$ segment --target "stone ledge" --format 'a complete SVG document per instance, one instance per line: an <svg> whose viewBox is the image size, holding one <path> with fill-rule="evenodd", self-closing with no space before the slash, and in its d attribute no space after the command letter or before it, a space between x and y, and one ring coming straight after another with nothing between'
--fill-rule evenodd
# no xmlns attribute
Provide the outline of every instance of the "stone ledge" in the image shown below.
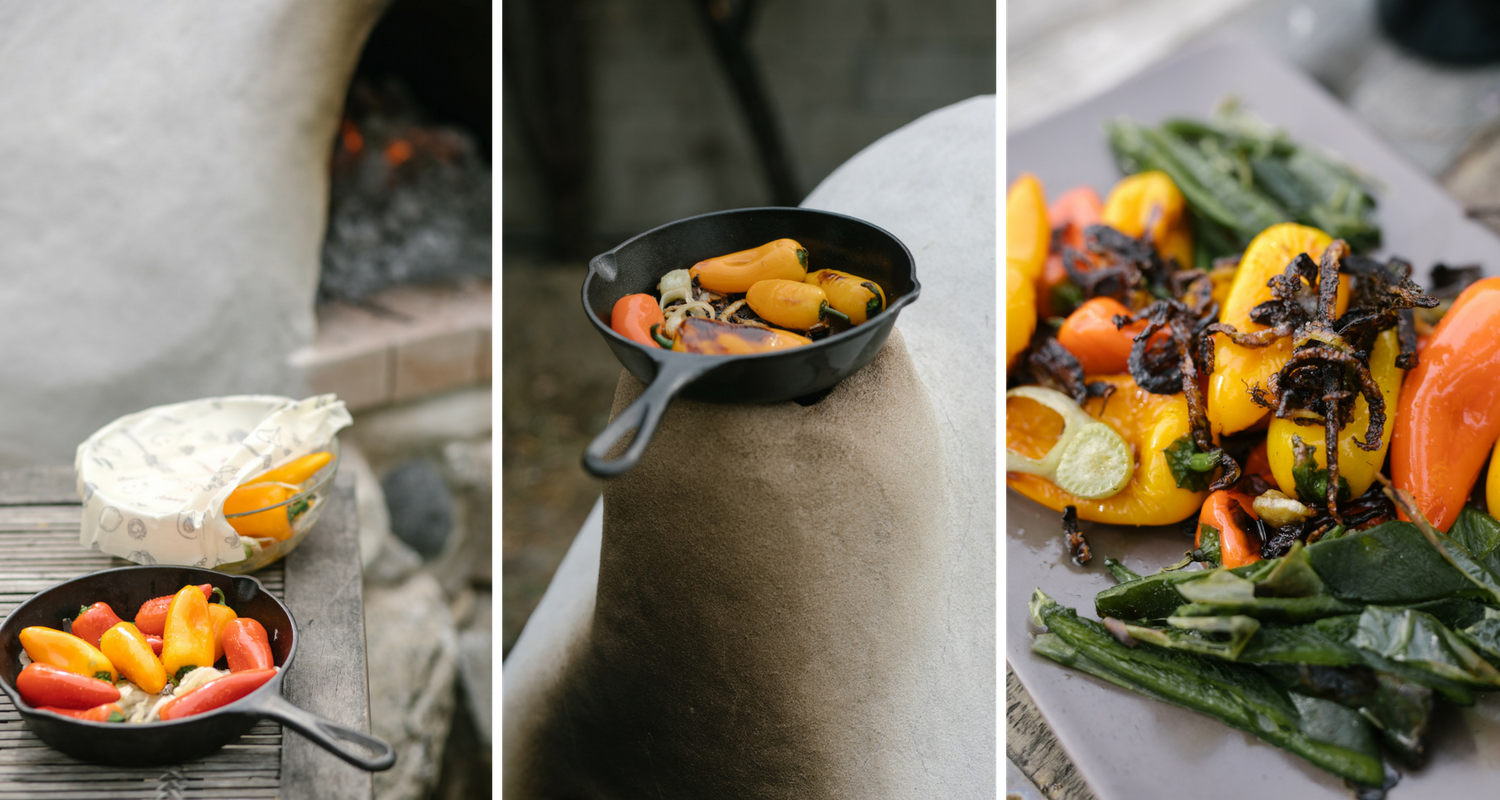
<svg viewBox="0 0 1500 800"><path fill-rule="evenodd" d="M357 305L337 300L317 307L318 332L312 345L294 354L291 359L313 394L336 393L351 410L367 409L465 387L491 383L492 286L489 281L476 281L457 286L401 286L374 295Z"/></svg>

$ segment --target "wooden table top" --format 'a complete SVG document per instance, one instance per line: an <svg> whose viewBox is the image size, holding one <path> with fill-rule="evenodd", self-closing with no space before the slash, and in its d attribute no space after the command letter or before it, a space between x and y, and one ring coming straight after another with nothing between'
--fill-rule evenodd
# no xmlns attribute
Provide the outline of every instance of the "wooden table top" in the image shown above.
<svg viewBox="0 0 1500 800"><path fill-rule="evenodd" d="M244 736L205 758L167 767L121 768L83 763L45 745L27 728L7 696L0 694L0 800L128 798L252 798L367 800L373 795L372 775L343 762L294 732L284 732L278 724L263 719ZM292 703L315 714L362 731L370 731L361 580L352 475L341 474L313 532L288 557L253 574L287 605L298 625L298 653L282 684L285 698ZM65 579L130 563L79 546L80 511L71 467L0 470L0 614L6 615L32 595Z"/></svg>

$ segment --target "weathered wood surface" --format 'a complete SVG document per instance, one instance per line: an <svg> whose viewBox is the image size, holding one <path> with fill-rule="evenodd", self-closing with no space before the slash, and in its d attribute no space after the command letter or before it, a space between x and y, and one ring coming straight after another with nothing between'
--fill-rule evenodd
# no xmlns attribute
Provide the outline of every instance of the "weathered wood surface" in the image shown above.
<svg viewBox="0 0 1500 800"><path fill-rule="evenodd" d="M369 799L373 794L371 775L348 766L295 733L284 733L278 724L261 720L245 735L208 757L174 766L132 769L86 764L52 749L31 734L8 698L0 694L0 800L123 798L194 798ZM367 732L369 728L362 608L352 477L340 476L316 528L291 556L254 574L271 592L285 600L299 626L298 655L283 684L286 699L314 713ZM59 582L96 570L129 565L125 562L78 546L79 512L71 467L0 471L0 615L6 615L32 595Z"/></svg>
<svg viewBox="0 0 1500 800"><path fill-rule="evenodd" d="M317 529L286 560L286 601L298 626L298 650L293 668L283 681L285 699L311 713L366 733L370 732L368 687L361 575L352 472L338 477ZM307 797L311 800L369 798L373 795L373 776L344 762L295 732L285 732L281 765L285 800Z"/></svg>
<svg viewBox="0 0 1500 800"><path fill-rule="evenodd" d="M1094 796L1061 747L1022 684L1007 663L1006 670L1006 753L1008 758L1048 800L1094 800Z"/></svg>

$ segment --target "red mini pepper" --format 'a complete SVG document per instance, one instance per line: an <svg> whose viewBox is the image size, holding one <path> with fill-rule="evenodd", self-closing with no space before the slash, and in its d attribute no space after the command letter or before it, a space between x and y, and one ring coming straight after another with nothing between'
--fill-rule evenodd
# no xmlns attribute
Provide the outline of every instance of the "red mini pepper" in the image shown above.
<svg viewBox="0 0 1500 800"><path fill-rule="evenodd" d="M236 673L248 670L268 669L275 665L266 630L257 620L242 617L229 621L219 639L230 671Z"/></svg>
<svg viewBox="0 0 1500 800"><path fill-rule="evenodd" d="M160 656L163 648L163 639L158 635L146 635L145 637L147 642L151 647L155 655Z"/></svg>
<svg viewBox="0 0 1500 800"><path fill-rule="evenodd" d="M16 680L16 687L25 701L34 707L53 706L70 709L89 709L101 704L117 702L120 698L120 692L115 686L107 681L71 672L48 665L34 662L23 668Z"/></svg>
<svg viewBox="0 0 1500 800"><path fill-rule="evenodd" d="M1437 530L1446 531L1458 517L1500 433L1500 409L1494 401L1500 389L1500 276L1477 281L1463 291L1435 328L1414 369L1406 376L1396 412L1390 450L1392 483L1411 494L1418 509Z"/></svg>
<svg viewBox="0 0 1500 800"><path fill-rule="evenodd" d="M99 647L102 634L122 621L107 603L97 602L81 610L80 614L71 623L70 632L94 646Z"/></svg>
<svg viewBox="0 0 1500 800"><path fill-rule="evenodd" d="M108 703L85 709L72 709L60 707L48 706L39 706L37 710L49 712L82 720L100 722L124 722L126 717L121 707L116 703Z"/></svg>
<svg viewBox="0 0 1500 800"><path fill-rule="evenodd" d="M139 631L146 636L162 636L164 632L167 613L174 595L166 595L149 600L142 604L133 621ZM212 585L207 583L197 586L203 593L206 600L211 601L215 590Z"/></svg>
<svg viewBox="0 0 1500 800"><path fill-rule="evenodd" d="M649 294L632 294L620 298L613 307L611 317L611 329L620 334L647 347L658 348L662 347L651 337L651 328L666 321L656 298Z"/></svg>
<svg viewBox="0 0 1500 800"><path fill-rule="evenodd" d="M275 668L243 671L216 679L169 701L160 708L159 715L162 720L168 721L198 714L224 706L246 696L270 680L277 673Z"/></svg>

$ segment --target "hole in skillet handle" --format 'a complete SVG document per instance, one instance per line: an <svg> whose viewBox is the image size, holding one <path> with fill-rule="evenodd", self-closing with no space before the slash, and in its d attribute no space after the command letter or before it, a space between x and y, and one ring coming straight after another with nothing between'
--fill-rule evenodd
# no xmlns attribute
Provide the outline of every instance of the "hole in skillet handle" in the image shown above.
<svg viewBox="0 0 1500 800"><path fill-rule="evenodd" d="M644 455L670 403L681 390L715 366L716 357L679 354L676 358L666 360L656 376L638 398L622 411L586 448L582 461L584 469L597 478L617 477L633 469ZM606 457L633 429L634 435L629 444L617 458L608 461Z"/></svg>

